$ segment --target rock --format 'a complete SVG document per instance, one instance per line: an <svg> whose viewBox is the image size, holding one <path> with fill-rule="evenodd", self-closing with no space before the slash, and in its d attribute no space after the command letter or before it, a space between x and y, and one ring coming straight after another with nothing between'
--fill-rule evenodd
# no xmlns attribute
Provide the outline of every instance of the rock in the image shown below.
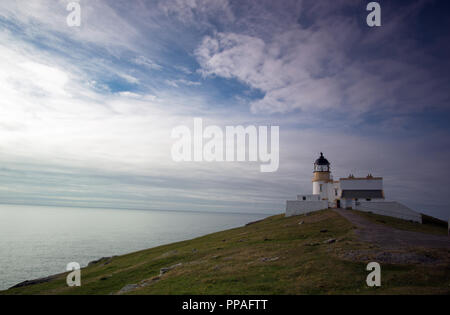
<svg viewBox="0 0 450 315"><path fill-rule="evenodd" d="M301 225L304 224L304 221L301 221L297 224Z"/></svg>
<svg viewBox="0 0 450 315"><path fill-rule="evenodd" d="M59 276L63 274L56 274L58 275L53 275L48 277L36 279L34 280L27 280L18 284L15 285L9 288L10 289L28 286L38 284L45 283L57 278Z"/></svg>
<svg viewBox="0 0 450 315"><path fill-rule="evenodd" d="M169 270L170 272L170 268L168 267L163 267L165 268L161 268L160 271L160 275L162 275L168 272Z"/></svg>
<svg viewBox="0 0 450 315"><path fill-rule="evenodd" d="M270 241L272 239L270 239L266 237L265 236L264 241Z"/></svg>
<svg viewBox="0 0 450 315"><path fill-rule="evenodd" d="M169 271L173 269L181 266L182 264L183 263L180 263L173 265L169 267L165 267L160 269L160 276L161 276Z"/></svg>
<svg viewBox="0 0 450 315"><path fill-rule="evenodd" d="M194 248L193 250L192 248L192 253L194 253L198 252L198 250Z"/></svg>
<svg viewBox="0 0 450 315"><path fill-rule="evenodd" d="M329 231L327 229L323 229L319 231L322 233L325 233Z"/></svg>
<svg viewBox="0 0 450 315"><path fill-rule="evenodd" d="M264 257L260 259L262 262L268 262L275 261L279 259L279 257L274 257L270 258L268 257Z"/></svg>
<svg viewBox="0 0 450 315"><path fill-rule="evenodd" d="M173 251L169 251L162 254L161 257L165 258L166 257L172 256L178 254L178 251L176 250L171 250Z"/></svg>
<svg viewBox="0 0 450 315"><path fill-rule="evenodd" d="M323 242L325 244L329 244L337 242L336 241L336 239L330 239L326 240Z"/></svg>
<svg viewBox="0 0 450 315"><path fill-rule="evenodd" d="M125 286L117 293L120 294L121 294L129 292L134 290L140 287L138 286L140 285L134 284L129 284Z"/></svg>
<svg viewBox="0 0 450 315"><path fill-rule="evenodd" d="M316 246L321 244L319 243L309 243L305 244L305 246Z"/></svg>
<svg viewBox="0 0 450 315"><path fill-rule="evenodd" d="M93 266L91 265L97 264L101 262L103 262L105 265L109 263L113 257L103 257L97 260L92 261L88 263L88 266Z"/></svg>
<svg viewBox="0 0 450 315"><path fill-rule="evenodd" d="M150 285L154 283L159 281L160 279L159 275L149 279L142 280L139 284L140 287L145 287Z"/></svg>

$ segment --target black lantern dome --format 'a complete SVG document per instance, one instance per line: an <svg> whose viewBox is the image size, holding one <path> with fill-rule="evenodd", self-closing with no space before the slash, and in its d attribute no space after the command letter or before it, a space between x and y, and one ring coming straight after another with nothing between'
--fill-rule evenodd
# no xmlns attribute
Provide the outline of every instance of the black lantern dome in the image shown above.
<svg viewBox="0 0 450 315"><path fill-rule="evenodd" d="M314 166L314 172L329 172L330 168L330 164L328 160L324 157L322 151L320 154L320 157L315 161Z"/></svg>

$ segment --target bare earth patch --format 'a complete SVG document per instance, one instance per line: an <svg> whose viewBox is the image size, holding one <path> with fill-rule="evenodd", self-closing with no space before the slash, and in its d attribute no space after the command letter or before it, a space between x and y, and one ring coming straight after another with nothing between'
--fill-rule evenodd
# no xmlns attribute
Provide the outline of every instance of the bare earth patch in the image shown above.
<svg viewBox="0 0 450 315"><path fill-rule="evenodd" d="M337 209L335 211L351 222L356 228L354 232L360 240L377 245L373 248L368 250L349 250L336 254L343 259L357 261L376 261L381 263L396 264L417 264L430 265L447 264L450 260L450 237L409 231L400 230L384 225L375 223L351 211Z"/></svg>
<svg viewBox="0 0 450 315"><path fill-rule="evenodd" d="M340 209L336 209L335 212L336 212L348 220L358 228L354 231L361 240L375 244L383 249L399 249L401 250L409 248L442 249L450 249L450 238L447 236L442 236L416 232L395 229L384 225L374 223L359 215L350 211Z"/></svg>

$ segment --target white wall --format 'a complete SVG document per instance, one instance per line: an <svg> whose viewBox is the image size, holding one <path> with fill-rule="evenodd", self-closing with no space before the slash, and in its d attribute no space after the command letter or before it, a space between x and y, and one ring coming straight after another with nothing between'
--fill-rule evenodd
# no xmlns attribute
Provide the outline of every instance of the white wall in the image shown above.
<svg viewBox="0 0 450 315"><path fill-rule="evenodd" d="M340 197L342 193L341 187L340 186L340 182L338 181L339 182L334 182L333 185L333 189L337 189L338 191L338 196L336 196L336 199L340 198Z"/></svg>
<svg viewBox="0 0 450 315"><path fill-rule="evenodd" d="M305 197L305 200L308 201L319 201L320 199L320 195L313 195L315 194L311 195L312 194L308 195L297 195L297 200L303 201L303 197Z"/></svg>
<svg viewBox="0 0 450 315"><path fill-rule="evenodd" d="M318 182L319 181L314 181L313 184L313 193L314 195L318 195L322 194L320 192L320 187L319 189L320 184L324 184L323 183L322 181Z"/></svg>
<svg viewBox="0 0 450 315"><path fill-rule="evenodd" d="M382 190L383 188L383 183L382 179L357 179L353 180L349 179L341 179L340 182L340 186L341 190Z"/></svg>
<svg viewBox="0 0 450 315"><path fill-rule="evenodd" d="M341 199L340 203L341 203L340 207L345 209L347 208L351 208L354 209L355 205L355 201L353 199L349 199L343 198L345 199Z"/></svg>
<svg viewBox="0 0 450 315"><path fill-rule="evenodd" d="M286 208L286 212L285 216L287 217L291 216L298 215L310 212L326 209L328 208L328 201L324 200L316 201L310 201L296 200L294 201L287 201Z"/></svg>
<svg viewBox="0 0 450 315"><path fill-rule="evenodd" d="M313 183L313 194L316 195L320 195L320 199L328 199L329 195L329 186L328 182L322 181L316 181L314 182ZM322 185L322 191L320 191L320 185Z"/></svg>
<svg viewBox="0 0 450 315"><path fill-rule="evenodd" d="M335 196L334 184L331 182L327 184L327 194L328 200L330 204L330 205L336 200L337 196Z"/></svg>
<svg viewBox="0 0 450 315"><path fill-rule="evenodd" d="M409 208L404 205L397 202L385 201L376 202L372 201L369 202L365 201L358 201L354 208L361 211L370 212L381 215L389 216L398 218L417 222L422 223L422 219L421 214Z"/></svg>

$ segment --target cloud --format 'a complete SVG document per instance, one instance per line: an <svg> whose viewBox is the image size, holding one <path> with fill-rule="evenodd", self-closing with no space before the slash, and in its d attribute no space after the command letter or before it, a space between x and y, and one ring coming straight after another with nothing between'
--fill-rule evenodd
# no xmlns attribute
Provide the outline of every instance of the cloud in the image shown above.
<svg viewBox="0 0 450 315"><path fill-rule="evenodd" d="M162 68L162 66L151 60L143 56L139 56L132 61L138 65L142 65L154 70L161 70Z"/></svg>
<svg viewBox="0 0 450 315"><path fill-rule="evenodd" d="M199 62L202 67L201 73L206 76L215 75L227 78L236 78L253 88L261 90L265 94L263 98L251 103L252 109L256 112L260 111L269 113L290 111L297 108L305 110L324 109L334 107L341 94L338 83L331 77L325 77L315 76L319 69L314 69L314 62L319 63L312 56L317 55L314 48L307 45L299 45L297 49L288 46L286 54L281 55L282 44L279 39L275 43L266 44L262 39L249 36L231 33L219 33L214 37L205 37L201 45L196 52ZM297 40L293 41L287 39L288 42L298 42ZM286 35L295 37L296 34ZM300 33L298 37L303 37Z"/></svg>
<svg viewBox="0 0 450 315"><path fill-rule="evenodd" d="M266 113L285 113L297 110L310 111L336 110L353 116L371 111L399 112L404 111L417 112L432 106L447 107L449 96L443 90L448 81L436 76L424 62L429 62L432 58L418 42L406 41L398 35L400 42L406 42L403 47L397 42L392 42L386 30L376 30L362 29L356 20L343 15L338 5L330 5L331 9L311 10L303 12L305 18L311 15L311 22L306 26L302 25L302 15L297 24L288 23L280 24L280 16L262 10L263 16L259 19L247 21L235 31L221 32L205 36L195 53L201 67L200 71L205 77L217 76L229 79L236 79L253 89L263 92L263 97L250 102L252 111ZM402 34L404 21L395 20L397 29L393 30L390 24L390 30ZM269 28L272 33L254 31L264 27ZM408 16L399 15L404 18L411 18L411 11L416 12L417 8L413 6ZM349 8L357 5L344 2ZM274 24L274 28L267 26ZM380 33L387 36L380 37Z"/></svg>
<svg viewBox="0 0 450 315"><path fill-rule="evenodd" d="M120 47L135 47L134 41L140 32L135 28L111 7L107 1L81 1L82 22L81 27L68 27L66 19L70 12L66 10L67 5L69 2L65 0L41 0L39 1L21 1L8 4L1 2L0 7L1 17L24 26L34 26L28 29L29 36L50 36L54 33L64 34L79 41L82 41L104 46L112 51Z"/></svg>
<svg viewBox="0 0 450 315"><path fill-rule="evenodd" d="M202 84L200 82L192 81L184 79L177 79L175 80L166 80L166 83L171 86L177 88L181 85L192 86L198 86Z"/></svg>
<svg viewBox="0 0 450 315"><path fill-rule="evenodd" d="M139 84L140 80L130 75L126 74L121 73L123 74L119 74L119 76L126 80L128 82L134 84Z"/></svg>
<svg viewBox="0 0 450 315"><path fill-rule="evenodd" d="M446 45L419 45L417 38L408 33L406 20L416 16L421 7L406 7L393 23L388 23L391 10L386 10L385 29L371 30L357 21L365 19L364 6L353 1L236 1L163 1L155 2L98 1L82 2L83 25L80 29L65 27L65 1L42 1L0 3L0 96L0 198L6 202L191 210L282 213L285 201L300 192L309 192L312 163L317 152L324 151L332 163L334 176L346 176L350 172L363 175L367 172L384 176L387 195L418 209L444 216L448 202L443 197L449 182L442 174L449 156L447 123L435 124L437 112L448 107ZM171 158L171 129L179 125L191 126L193 117L202 117L206 125L281 125L280 170L272 174L260 174L258 163L174 163ZM416 123L424 123L428 113L430 129L422 129Z"/></svg>
<svg viewBox="0 0 450 315"><path fill-rule="evenodd" d="M195 24L196 28L212 27L212 23L219 23L217 22L226 23L233 22L234 18L234 15L227 0L223 1L195 0L166 0L158 2L158 8L167 15L173 15L183 23L191 25Z"/></svg>

